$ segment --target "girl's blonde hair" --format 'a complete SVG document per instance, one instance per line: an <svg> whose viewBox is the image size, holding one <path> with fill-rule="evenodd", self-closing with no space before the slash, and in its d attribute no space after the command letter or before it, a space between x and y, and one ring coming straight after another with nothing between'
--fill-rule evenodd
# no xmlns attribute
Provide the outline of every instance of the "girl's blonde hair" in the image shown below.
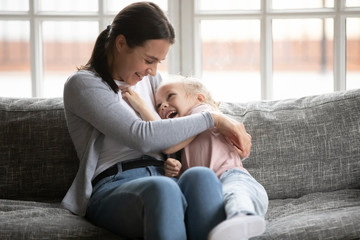
<svg viewBox="0 0 360 240"><path fill-rule="evenodd" d="M215 110L219 111L219 107L220 103L215 101L212 96L210 92L205 86L199 79L193 77L177 76L171 76L170 75L169 80L163 82L160 86L172 83L181 83L183 86L185 90L188 95L193 96L197 94L203 94L205 98L204 103L209 105L210 106Z"/></svg>

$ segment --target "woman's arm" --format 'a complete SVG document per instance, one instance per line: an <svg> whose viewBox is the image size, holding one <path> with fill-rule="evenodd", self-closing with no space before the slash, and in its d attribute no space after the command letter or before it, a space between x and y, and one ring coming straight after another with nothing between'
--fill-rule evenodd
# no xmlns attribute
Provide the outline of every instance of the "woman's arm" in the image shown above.
<svg viewBox="0 0 360 240"><path fill-rule="evenodd" d="M134 91L130 88L124 88L120 90L122 90L122 94L123 98L127 100L136 111L140 114L141 118L145 121L153 121L158 120L154 113L153 112L143 99ZM170 147L163 150L161 151L165 154L171 154L176 152L180 150L190 143L196 136L193 136L181 142L180 143Z"/></svg>
<svg viewBox="0 0 360 240"><path fill-rule="evenodd" d="M244 124L243 124L232 119L219 112L211 112L212 117L214 121L214 125L219 131L221 133L225 136L232 142L235 147L239 149L239 154L242 159L247 158L250 156L250 152L252 144L251 143L251 135L249 135L246 131Z"/></svg>
<svg viewBox="0 0 360 240"><path fill-rule="evenodd" d="M81 128L86 129L95 128L103 134L111 137L119 143L144 153L159 151L168 148L186 140L214 126L218 128L220 132L230 139L243 153L243 157L249 156L251 145L251 137L247 134L243 124L237 122L219 113L215 113L203 112L180 118L162 120L146 122L142 120L132 111L119 104L118 97L109 86L93 73L86 71L79 71L69 78L64 89L64 105L67 112L72 114L67 115L67 122L70 128L75 130Z"/></svg>
<svg viewBox="0 0 360 240"><path fill-rule="evenodd" d="M214 124L217 129L223 134L228 137L237 149L239 149L239 154L241 158L245 158L249 157L250 153L251 145L251 136L247 133L243 124L225 116L225 115L215 111L211 113L214 120ZM123 90L123 97L127 99L135 110L140 114L143 120L148 121L153 121L157 119L153 112L149 107L136 92L135 92L130 88L128 88ZM193 136L169 148L164 149L162 153L170 154L178 151L183 148L190 143L197 136Z"/></svg>
<svg viewBox="0 0 360 240"><path fill-rule="evenodd" d="M120 104L118 99L118 95L113 92L106 83L92 73L87 71L79 71L69 78L65 86L64 93L64 105L66 109L69 129L75 134L81 135L85 130L81 131L76 129L89 129L94 128L103 134L109 136L121 144L144 153L160 151L175 145L192 137L213 126L214 123L210 113L201 113L181 118L147 122L140 119L135 112ZM145 79L142 81L155 81L153 80Z"/></svg>

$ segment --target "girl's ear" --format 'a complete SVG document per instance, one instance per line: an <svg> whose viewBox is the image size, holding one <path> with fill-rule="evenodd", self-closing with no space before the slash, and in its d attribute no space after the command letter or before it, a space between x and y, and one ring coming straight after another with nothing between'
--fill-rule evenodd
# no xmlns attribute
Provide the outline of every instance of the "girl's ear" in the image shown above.
<svg viewBox="0 0 360 240"><path fill-rule="evenodd" d="M198 94L197 95L197 100L202 103L204 102L206 98L204 97L206 96L200 93Z"/></svg>

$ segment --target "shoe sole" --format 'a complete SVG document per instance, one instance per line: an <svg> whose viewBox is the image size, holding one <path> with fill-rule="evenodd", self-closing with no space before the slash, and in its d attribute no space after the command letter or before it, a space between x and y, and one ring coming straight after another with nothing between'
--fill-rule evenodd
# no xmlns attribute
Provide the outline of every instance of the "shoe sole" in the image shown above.
<svg viewBox="0 0 360 240"><path fill-rule="evenodd" d="M231 219L225 221L216 226L209 234L209 240L236 240L245 239L256 236L261 235L265 230L266 226L266 222L262 217L256 216L246 216L242 217L235 217Z"/></svg>

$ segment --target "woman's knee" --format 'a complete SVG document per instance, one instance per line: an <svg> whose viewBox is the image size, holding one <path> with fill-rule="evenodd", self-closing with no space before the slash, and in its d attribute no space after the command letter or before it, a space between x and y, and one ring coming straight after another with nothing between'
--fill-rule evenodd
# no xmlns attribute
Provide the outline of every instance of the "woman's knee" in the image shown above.
<svg viewBox="0 0 360 240"><path fill-rule="evenodd" d="M185 171L181 176L179 180L179 184L186 183L192 184L196 183L198 184L205 183L212 183L221 184L216 175L212 170L206 167L192 167Z"/></svg>
<svg viewBox="0 0 360 240"><path fill-rule="evenodd" d="M149 192L152 194L156 193L161 194L170 194L168 193L176 194L180 193L178 185L175 181L167 177L151 177L149 178L148 178L145 184L146 187L145 187L144 191Z"/></svg>
<svg viewBox="0 0 360 240"><path fill-rule="evenodd" d="M179 179L178 183L180 187L183 192L190 192L209 193L210 195L216 193L222 194L222 185L215 173L210 169L206 167L194 167L185 171Z"/></svg>
<svg viewBox="0 0 360 240"><path fill-rule="evenodd" d="M140 228L144 220L143 215L147 216L146 219L157 219L156 222L146 224L164 223L169 221L168 217L172 217L173 221L183 222L185 212L187 205L186 201L177 183L171 179L166 177L149 177L125 183L121 186L115 188L109 193L102 197L103 200L88 208L87 216L91 221L100 226L103 226L114 231L126 232L132 234ZM140 227L131 227L137 225Z"/></svg>
<svg viewBox="0 0 360 240"><path fill-rule="evenodd" d="M178 184L173 180L167 177L150 177L146 183L146 187L142 190L140 194L141 194L142 198L151 204L157 202L161 202L164 207L168 203L169 205L174 204L182 205L185 207L186 203Z"/></svg>

